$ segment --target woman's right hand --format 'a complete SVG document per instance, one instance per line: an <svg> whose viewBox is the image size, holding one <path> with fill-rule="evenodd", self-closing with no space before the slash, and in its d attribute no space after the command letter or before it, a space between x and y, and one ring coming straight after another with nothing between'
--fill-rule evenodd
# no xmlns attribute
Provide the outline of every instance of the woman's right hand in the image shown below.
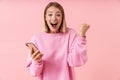
<svg viewBox="0 0 120 80"><path fill-rule="evenodd" d="M26 46L30 49L30 53L31 57L34 61L39 62L41 61L43 55L37 48L33 43L26 43Z"/></svg>

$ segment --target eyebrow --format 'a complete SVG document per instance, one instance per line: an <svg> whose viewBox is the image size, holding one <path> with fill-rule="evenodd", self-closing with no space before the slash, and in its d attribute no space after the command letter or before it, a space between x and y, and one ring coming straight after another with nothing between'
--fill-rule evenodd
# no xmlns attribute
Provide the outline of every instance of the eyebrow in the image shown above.
<svg viewBox="0 0 120 80"><path fill-rule="evenodd" d="M52 11L48 11L48 13L54 13ZM60 11L56 11L58 12L54 12L57 13L62 13Z"/></svg>

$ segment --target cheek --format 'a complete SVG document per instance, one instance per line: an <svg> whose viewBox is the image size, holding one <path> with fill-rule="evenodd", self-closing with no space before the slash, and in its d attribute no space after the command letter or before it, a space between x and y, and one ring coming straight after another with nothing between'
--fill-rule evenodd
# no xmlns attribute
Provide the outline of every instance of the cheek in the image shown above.
<svg viewBox="0 0 120 80"><path fill-rule="evenodd" d="M46 18L46 21L49 26L50 23L50 19Z"/></svg>
<svg viewBox="0 0 120 80"><path fill-rule="evenodd" d="M58 18L59 23L61 24L62 21L61 17L59 20Z"/></svg>
<svg viewBox="0 0 120 80"><path fill-rule="evenodd" d="M49 19L50 18L46 17L46 21L49 21Z"/></svg>
<svg viewBox="0 0 120 80"><path fill-rule="evenodd" d="M46 21L49 21L50 19L50 17L46 16Z"/></svg>

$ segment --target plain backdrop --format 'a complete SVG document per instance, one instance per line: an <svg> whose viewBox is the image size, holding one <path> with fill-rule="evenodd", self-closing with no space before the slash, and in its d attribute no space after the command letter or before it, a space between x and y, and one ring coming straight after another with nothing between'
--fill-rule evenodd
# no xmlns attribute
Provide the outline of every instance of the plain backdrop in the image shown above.
<svg viewBox="0 0 120 80"><path fill-rule="evenodd" d="M77 80L120 80L120 0L0 0L0 80L35 80L35 78L30 75L25 67L27 54L29 49L25 46L25 42L29 41L29 40L32 36L33 35L40 31L42 26L43 26L43 12L46 5L51 1L56 1L58 2L64 7L67 25L67 26L72 28L79 32L79 28L81 23L87 23L91 26L87 33L87 40L88 56L88 60L86 64L80 67L76 68L75 69Z"/></svg>

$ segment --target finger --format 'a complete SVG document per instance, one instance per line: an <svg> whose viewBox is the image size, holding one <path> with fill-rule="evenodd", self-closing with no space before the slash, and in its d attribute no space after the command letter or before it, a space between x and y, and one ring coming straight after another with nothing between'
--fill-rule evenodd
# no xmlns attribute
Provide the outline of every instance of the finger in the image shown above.
<svg viewBox="0 0 120 80"><path fill-rule="evenodd" d="M30 51L31 56L34 52L32 48L31 47Z"/></svg>
<svg viewBox="0 0 120 80"><path fill-rule="evenodd" d="M81 24L81 26L88 26L90 25L86 23L82 23L84 24Z"/></svg>
<svg viewBox="0 0 120 80"><path fill-rule="evenodd" d="M36 50L32 55L31 53L31 57L34 58L35 58L36 55L40 54L39 50Z"/></svg>
<svg viewBox="0 0 120 80"><path fill-rule="evenodd" d="M32 55L34 53L33 48L29 46L29 48Z"/></svg>
<svg viewBox="0 0 120 80"><path fill-rule="evenodd" d="M33 44L31 45L34 50L35 51L39 49L34 45L36 44Z"/></svg>
<svg viewBox="0 0 120 80"><path fill-rule="evenodd" d="M87 24L85 24L80 27L80 31L85 32L89 29L90 26Z"/></svg>
<svg viewBox="0 0 120 80"><path fill-rule="evenodd" d="M91 26L87 24L82 24L81 27L84 28L89 28Z"/></svg>
<svg viewBox="0 0 120 80"><path fill-rule="evenodd" d="M87 28L85 29L87 29L91 26L87 24L85 27Z"/></svg>
<svg viewBox="0 0 120 80"><path fill-rule="evenodd" d="M41 58L41 54L39 54L35 56L34 59L36 61L40 61L42 57Z"/></svg>

